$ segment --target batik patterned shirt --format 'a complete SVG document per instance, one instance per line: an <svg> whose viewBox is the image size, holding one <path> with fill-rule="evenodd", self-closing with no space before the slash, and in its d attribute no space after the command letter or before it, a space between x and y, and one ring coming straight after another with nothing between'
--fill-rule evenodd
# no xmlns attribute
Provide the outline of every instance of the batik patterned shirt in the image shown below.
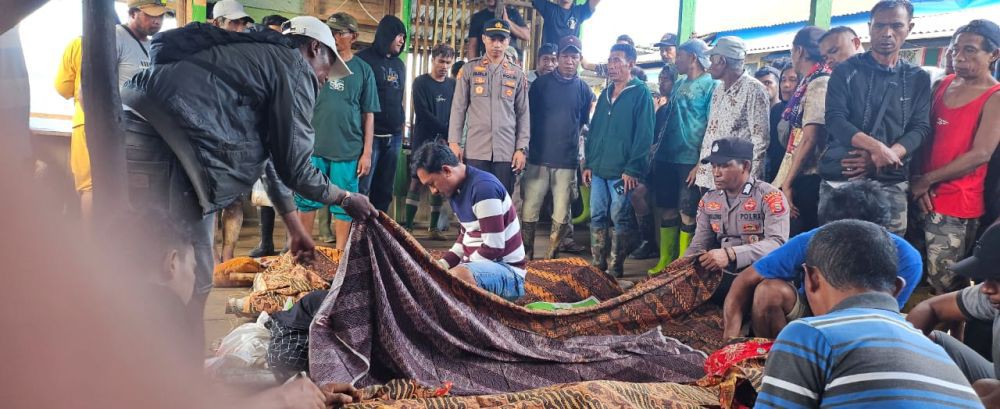
<svg viewBox="0 0 1000 409"><path fill-rule="evenodd" d="M745 73L727 89L724 84L719 84L713 91L707 126L701 148L700 160L710 155L713 141L729 137L737 137L749 140L754 144L751 176L763 179L763 167L769 140L770 130L769 119L770 103L764 85ZM696 184L702 188L715 189L711 164L699 164Z"/></svg>

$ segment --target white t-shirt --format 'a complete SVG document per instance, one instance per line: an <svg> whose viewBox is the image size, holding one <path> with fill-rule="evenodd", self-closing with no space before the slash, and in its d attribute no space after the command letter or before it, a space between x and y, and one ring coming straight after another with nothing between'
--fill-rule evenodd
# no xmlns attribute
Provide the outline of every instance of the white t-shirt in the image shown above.
<svg viewBox="0 0 1000 409"><path fill-rule="evenodd" d="M138 72L150 66L150 59L148 55L150 44L148 40L139 42L123 24L116 26L116 42L119 82L119 88Z"/></svg>

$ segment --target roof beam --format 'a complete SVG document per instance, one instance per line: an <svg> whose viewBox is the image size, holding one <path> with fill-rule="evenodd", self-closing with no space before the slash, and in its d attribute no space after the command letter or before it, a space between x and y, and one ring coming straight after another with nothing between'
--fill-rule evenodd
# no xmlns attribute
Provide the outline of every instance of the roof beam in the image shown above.
<svg viewBox="0 0 1000 409"><path fill-rule="evenodd" d="M809 24L826 30L830 28L832 17L832 0L810 0L810 11Z"/></svg>

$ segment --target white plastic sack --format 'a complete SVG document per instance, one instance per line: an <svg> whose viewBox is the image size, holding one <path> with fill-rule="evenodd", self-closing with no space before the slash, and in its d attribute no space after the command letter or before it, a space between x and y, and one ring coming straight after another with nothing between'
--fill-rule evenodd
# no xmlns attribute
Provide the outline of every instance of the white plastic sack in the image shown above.
<svg viewBox="0 0 1000 409"><path fill-rule="evenodd" d="M216 353L216 357L225 362L227 367L236 366L264 368L266 364L266 355L271 336L269 331L264 325L269 319L268 313L261 313L256 322L244 324L236 328L222 339L219 349Z"/></svg>
<svg viewBox="0 0 1000 409"><path fill-rule="evenodd" d="M259 178L254 184L252 188L251 197L251 204L258 207L274 207L263 185L262 181Z"/></svg>

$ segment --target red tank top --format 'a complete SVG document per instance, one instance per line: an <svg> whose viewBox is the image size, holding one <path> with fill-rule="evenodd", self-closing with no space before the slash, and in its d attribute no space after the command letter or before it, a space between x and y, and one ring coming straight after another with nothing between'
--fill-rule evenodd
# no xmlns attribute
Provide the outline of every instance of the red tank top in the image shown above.
<svg viewBox="0 0 1000 409"><path fill-rule="evenodd" d="M975 99L960 107L952 108L945 106L943 99L944 93L955 78L955 74L944 78L935 95L931 114L934 124L933 143L929 151L924 173L943 167L971 149L978 126L983 107L991 95L1000 90L1000 84L991 88ZM962 177L937 184L934 190L936 196L931 198L936 213L961 218L978 218L984 214L984 186L987 169L985 164Z"/></svg>

